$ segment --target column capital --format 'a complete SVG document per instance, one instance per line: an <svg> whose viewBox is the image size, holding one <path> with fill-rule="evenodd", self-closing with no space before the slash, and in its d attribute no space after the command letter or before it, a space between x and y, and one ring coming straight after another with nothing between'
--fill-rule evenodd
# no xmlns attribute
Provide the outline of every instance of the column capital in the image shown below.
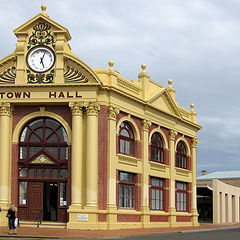
<svg viewBox="0 0 240 240"><path fill-rule="evenodd" d="M97 101L95 102L89 102L88 106L86 108L86 112L87 116L98 116L98 112L100 109L100 105Z"/></svg>
<svg viewBox="0 0 240 240"><path fill-rule="evenodd" d="M192 141L192 147L195 148L196 148L199 141L197 138L193 138Z"/></svg>
<svg viewBox="0 0 240 240"><path fill-rule="evenodd" d="M177 132L175 130L171 129L169 132L169 140L175 141L175 136L176 138Z"/></svg>
<svg viewBox="0 0 240 240"><path fill-rule="evenodd" d="M108 118L109 120L113 120L116 121L116 118L119 113L119 109L118 108L111 105L108 107Z"/></svg>
<svg viewBox="0 0 240 240"><path fill-rule="evenodd" d="M142 131L147 131L148 133L149 129L150 125L151 125L151 121L147 120L148 119L143 119L141 123L141 127Z"/></svg>
<svg viewBox="0 0 240 240"><path fill-rule="evenodd" d="M0 115L3 116L8 116L10 117L12 113L13 107L11 107L10 103L6 102L7 103L1 103L0 108Z"/></svg>
<svg viewBox="0 0 240 240"><path fill-rule="evenodd" d="M82 112L85 103L83 102L71 102L70 101L69 106L71 109L72 115L76 115L81 116L83 115L83 110Z"/></svg>

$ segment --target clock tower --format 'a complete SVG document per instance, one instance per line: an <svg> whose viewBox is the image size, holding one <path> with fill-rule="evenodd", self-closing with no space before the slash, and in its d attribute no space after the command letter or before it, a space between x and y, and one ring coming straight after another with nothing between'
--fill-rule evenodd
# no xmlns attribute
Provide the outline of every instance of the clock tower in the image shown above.
<svg viewBox="0 0 240 240"><path fill-rule="evenodd" d="M71 38L68 30L51 19L49 17L46 13L46 6L42 4L42 12L24 24L17 28L14 32L18 39L16 50L17 61L16 70L16 77L15 84L49 84L53 83L58 84L64 83L64 51L66 51L73 55L71 52L68 42Z"/></svg>

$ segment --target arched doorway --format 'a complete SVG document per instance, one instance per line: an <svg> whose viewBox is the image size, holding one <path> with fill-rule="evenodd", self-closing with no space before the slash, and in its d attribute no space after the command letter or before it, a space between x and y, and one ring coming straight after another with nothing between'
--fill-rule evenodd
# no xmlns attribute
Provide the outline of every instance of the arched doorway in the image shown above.
<svg viewBox="0 0 240 240"><path fill-rule="evenodd" d="M64 128L59 122L51 118L44 117L35 119L27 123L24 127L20 135L19 142L18 176L19 192L19 202L18 206L19 212L19 218L23 220L46 221L54 221L67 222L67 204L69 199L67 199L69 170L68 163L69 156L68 137Z"/></svg>

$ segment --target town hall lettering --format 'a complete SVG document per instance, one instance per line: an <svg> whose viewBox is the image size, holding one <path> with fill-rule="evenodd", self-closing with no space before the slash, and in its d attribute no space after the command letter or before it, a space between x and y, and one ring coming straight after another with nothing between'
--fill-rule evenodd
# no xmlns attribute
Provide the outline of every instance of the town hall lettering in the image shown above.
<svg viewBox="0 0 240 240"><path fill-rule="evenodd" d="M79 93L77 92L71 92L73 93L67 92L49 92L49 98L80 98L83 96L79 95Z"/></svg>
<svg viewBox="0 0 240 240"><path fill-rule="evenodd" d="M12 99L27 99L32 98L32 93L30 92L0 92L0 99L5 99L3 98ZM82 98L82 96L77 91L75 92L66 92L60 91L62 92L47 92L46 98Z"/></svg>

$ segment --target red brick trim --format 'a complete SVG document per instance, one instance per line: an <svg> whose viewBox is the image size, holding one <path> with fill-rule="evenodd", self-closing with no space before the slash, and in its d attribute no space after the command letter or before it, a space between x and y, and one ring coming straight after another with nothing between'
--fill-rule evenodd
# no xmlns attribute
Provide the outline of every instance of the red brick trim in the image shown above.
<svg viewBox="0 0 240 240"><path fill-rule="evenodd" d="M191 222L191 216L176 216L176 222Z"/></svg>
<svg viewBox="0 0 240 240"><path fill-rule="evenodd" d="M120 222L141 222L141 216L139 215L134 215L124 214L120 214L122 215L117 215L117 221Z"/></svg>
<svg viewBox="0 0 240 240"><path fill-rule="evenodd" d="M98 221L101 222L106 222L107 220L107 215L105 214L99 214L98 217Z"/></svg>
<svg viewBox="0 0 240 240"><path fill-rule="evenodd" d="M108 111L108 107L106 106L101 106L98 117L98 205L99 209L104 210L106 210L107 206L107 172L108 166L107 167L108 140L108 116L107 118Z"/></svg>
<svg viewBox="0 0 240 240"><path fill-rule="evenodd" d="M168 222L168 216L155 215L151 215L150 218L150 222Z"/></svg>

